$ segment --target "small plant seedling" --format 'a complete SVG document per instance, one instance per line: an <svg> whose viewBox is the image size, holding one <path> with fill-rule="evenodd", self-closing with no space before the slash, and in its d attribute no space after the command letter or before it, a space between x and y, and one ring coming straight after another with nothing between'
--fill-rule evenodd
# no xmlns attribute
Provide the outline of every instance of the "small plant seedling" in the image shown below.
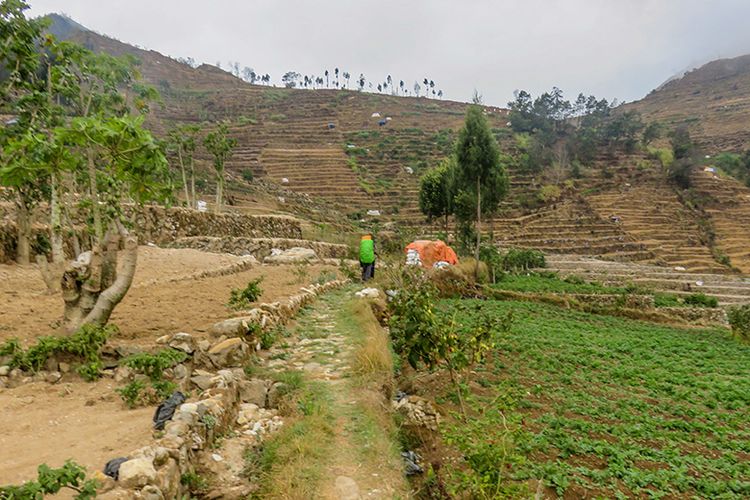
<svg viewBox="0 0 750 500"><path fill-rule="evenodd" d="M263 276L260 277L250 281L244 289L232 289L230 293L230 297L228 305L231 308L235 310L240 310L248 307L251 303L255 302L259 299L263 292L259 284L263 281Z"/></svg>

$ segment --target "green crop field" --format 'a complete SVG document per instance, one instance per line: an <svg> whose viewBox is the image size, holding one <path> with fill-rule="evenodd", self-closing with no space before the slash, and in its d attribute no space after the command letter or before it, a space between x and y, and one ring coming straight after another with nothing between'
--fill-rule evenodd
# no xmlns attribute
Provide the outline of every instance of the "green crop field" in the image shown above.
<svg viewBox="0 0 750 500"><path fill-rule="evenodd" d="M471 489L476 497L517 496L530 479L543 479L550 489L571 498L667 497L688 498L750 498L750 347L731 339L726 329L679 329L612 317L592 315L534 303L468 300L448 300L441 302L441 315L455 315L464 329L471 327L481 309L494 315L514 310L514 322L510 332L499 336L493 356L475 371L468 397L473 411L467 423L453 417L443 428L444 439L461 453L465 461L449 471L457 488Z"/></svg>

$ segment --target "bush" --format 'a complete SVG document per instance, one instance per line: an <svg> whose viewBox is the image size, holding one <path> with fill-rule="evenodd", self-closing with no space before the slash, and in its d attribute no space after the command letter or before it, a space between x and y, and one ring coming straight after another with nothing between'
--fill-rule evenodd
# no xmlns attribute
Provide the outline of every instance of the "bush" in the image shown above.
<svg viewBox="0 0 750 500"><path fill-rule="evenodd" d="M130 356L124 359L121 364L130 367L135 371L147 375L153 383L162 380L163 372L168 369L186 360L188 356L184 352L169 348L160 351L155 354L145 353L141 353Z"/></svg>
<svg viewBox="0 0 750 500"><path fill-rule="evenodd" d="M254 178L253 170L249 169L243 169L241 173L243 179L247 182L252 182Z"/></svg>
<svg viewBox="0 0 750 500"><path fill-rule="evenodd" d="M551 202L558 200L561 196L562 192L559 186L550 184L548 185L544 185L539 191L538 195L541 201L546 203Z"/></svg>
<svg viewBox="0 0 750 500"><path fill-rule="evenodd" d="M684 300L685 304L701 307L715 308L718 307L718 301L715 297L711 297L706 295L702 293L695 293L685 297Z"/></svg>
<svg viewBox="0 0 750 500"><path fill-rule="evenodd" d="M150 381L150 387L140 380L134 380L123 387L115 390L121 397L128 407L134 408L140 405L152 403L167 397L177 389L177 385L173 382L162 379L164 371L186 360L188 355L183 352L171 348L162 350L154 354L146 353L135 354L124 359L121 364L149 377Z"/></svg>
<svg viewBox="0 0 750 500"><path fill-rule="evenodd" d="M649 147L647 151L650 158L657 160L664 169L669 168L672 164L674 160L674 156L673 152L669 149Z"/></svg>
<svg viewBox="0 0 750 500"><path fill-rule="evenodd" d="M734 334L743 341L750 342L750 305L746 304L745 305L737 306L730 308L727 312L728 320Z"/></svg>
<svg viewBox="0 0 750 500"><path fill-rule="evenodd" d="M88 380L98 379L100 364L100 350L109 336L117 332L117 328L113 325L102 327L86 324L72 335L65 337L44 336L38 339L37 343L24 352L16 338L6 341L0 348L0 356L11 356L10 367L36 372L43 368L49 358L60 355L73 357L84 362L78 370L81 375Z"/></svg>
<svg viewBox="0 0 750 500"><path fill-rule="evenodd" d="M263 280L263 276L250 281L244 289L232 289L230 293L230 297L228 305L231 308L237 310L244 309L257 300L262 294L262 290L259 285Z"/></svg>
<svg viewBox="0 0 750 500"><path fill-rule="evenodd" d="M509 249L502 258L502 269L509 272L522 272L534 268L542 268L546 266L546 261L544 255L541 251L530 249Z"/></svg>
<svg viewBox="0 0 750 500"><path fill-rule="evenodd" d="M96 498L96 491L99 483L93 479L86 480L86 469L69 459L61 468L53 469L44 463L38 467L37 480L29 481L19 486L6 486L0 487L0 498L10 500L42 499L47 494L54 495L64 488L68 488L76 492L75 499L80 500L87 500Z"/></svg>

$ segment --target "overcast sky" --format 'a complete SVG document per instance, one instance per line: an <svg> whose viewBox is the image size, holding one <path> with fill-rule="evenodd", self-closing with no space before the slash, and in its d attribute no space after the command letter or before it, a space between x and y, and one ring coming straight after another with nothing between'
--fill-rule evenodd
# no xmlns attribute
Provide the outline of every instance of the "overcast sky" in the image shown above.
<svg viewBox="0 0 750 500"><path fill-rule="evenodd" d="M713 59L750 53L750 0L273 0L29 0L33 15L62 11L92 30L175 57L192 57L206 63L237 61L279 81L282 74L291 69L307 75L321 75L326 68L351 72L353 81L361 72L370 80L382 83L388 74L412 87L415 80L433 79L448 99L469 100L475 87L484 97L484 103L503 106L512 98L514 89L526 89L535 94L557 85L572 99L579 92L627 101L639 99L678 71Z"/></svg>

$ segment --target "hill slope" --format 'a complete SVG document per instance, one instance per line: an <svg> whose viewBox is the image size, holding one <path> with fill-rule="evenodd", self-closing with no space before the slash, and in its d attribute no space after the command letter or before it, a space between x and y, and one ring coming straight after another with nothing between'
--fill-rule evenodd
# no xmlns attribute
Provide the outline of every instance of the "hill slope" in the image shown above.
<svg viewBox="0 0 750 500"><path fill-rule="evenodd" d="M115 54L129 53L140 59L142 76L162 93L163 105L155 106L149 124L159 134L180 123L204 123L207 129L216 120L231 120L231 132L239 144L227 166L229 191L241 198L248 186L242 179L247 170L271 183L322 200L323 204L360 217L368 210L379 210L384 218L415 226L421 235L439 231L439 225L426 225L418 209L418 180L421 173L449 155L468 105L463 103L331 89L305 90L251 85L213 66L193 68L155 52L142 50L69 24L57 30L90 48ZM741 249L750 246L750 221L739 217L733 225L726 224L723 210L700 211L685 205L656 163L642 154L627 156L602 154L554 201L539 204L540 187L554 181L510 167L511 191L498 217L487 226L501 245L540 248L548 252L599 256L610 260L635 261L683 267L691 271L729 271L720 255L724 253L742 270L750 273L750 261ZM639 103L630 104L651 119L701 121L696 127L696 137L715 148L745 144L750 136L739 124L750 109L750 58L710 64L668 84ZM507 125L507 110L485 106L485 113L503 150L514 153L517 145ZM708 183L703 188L724 201L739 191ZM750 201L742 195L733 209L743 212ZM209 158L198 158L204 166L205 180L210 183ZM731 119L724 119L723 106L733 101ZM715 237L706 229L715 226ZM392 118L381 126L380 119Z"/></svg>
<svg viewBox="0 0 750 500"><path fill-rule="evenodd" d="M750 119L750 54L734 58L713 61L687 73L683 77L671 80L639 101L625 106L626 109L633 109L641 112L648 121L659 120L671 125L688 125L694 138L710 152L745 150L750 146L750 128L746 127Z"/></svg>

